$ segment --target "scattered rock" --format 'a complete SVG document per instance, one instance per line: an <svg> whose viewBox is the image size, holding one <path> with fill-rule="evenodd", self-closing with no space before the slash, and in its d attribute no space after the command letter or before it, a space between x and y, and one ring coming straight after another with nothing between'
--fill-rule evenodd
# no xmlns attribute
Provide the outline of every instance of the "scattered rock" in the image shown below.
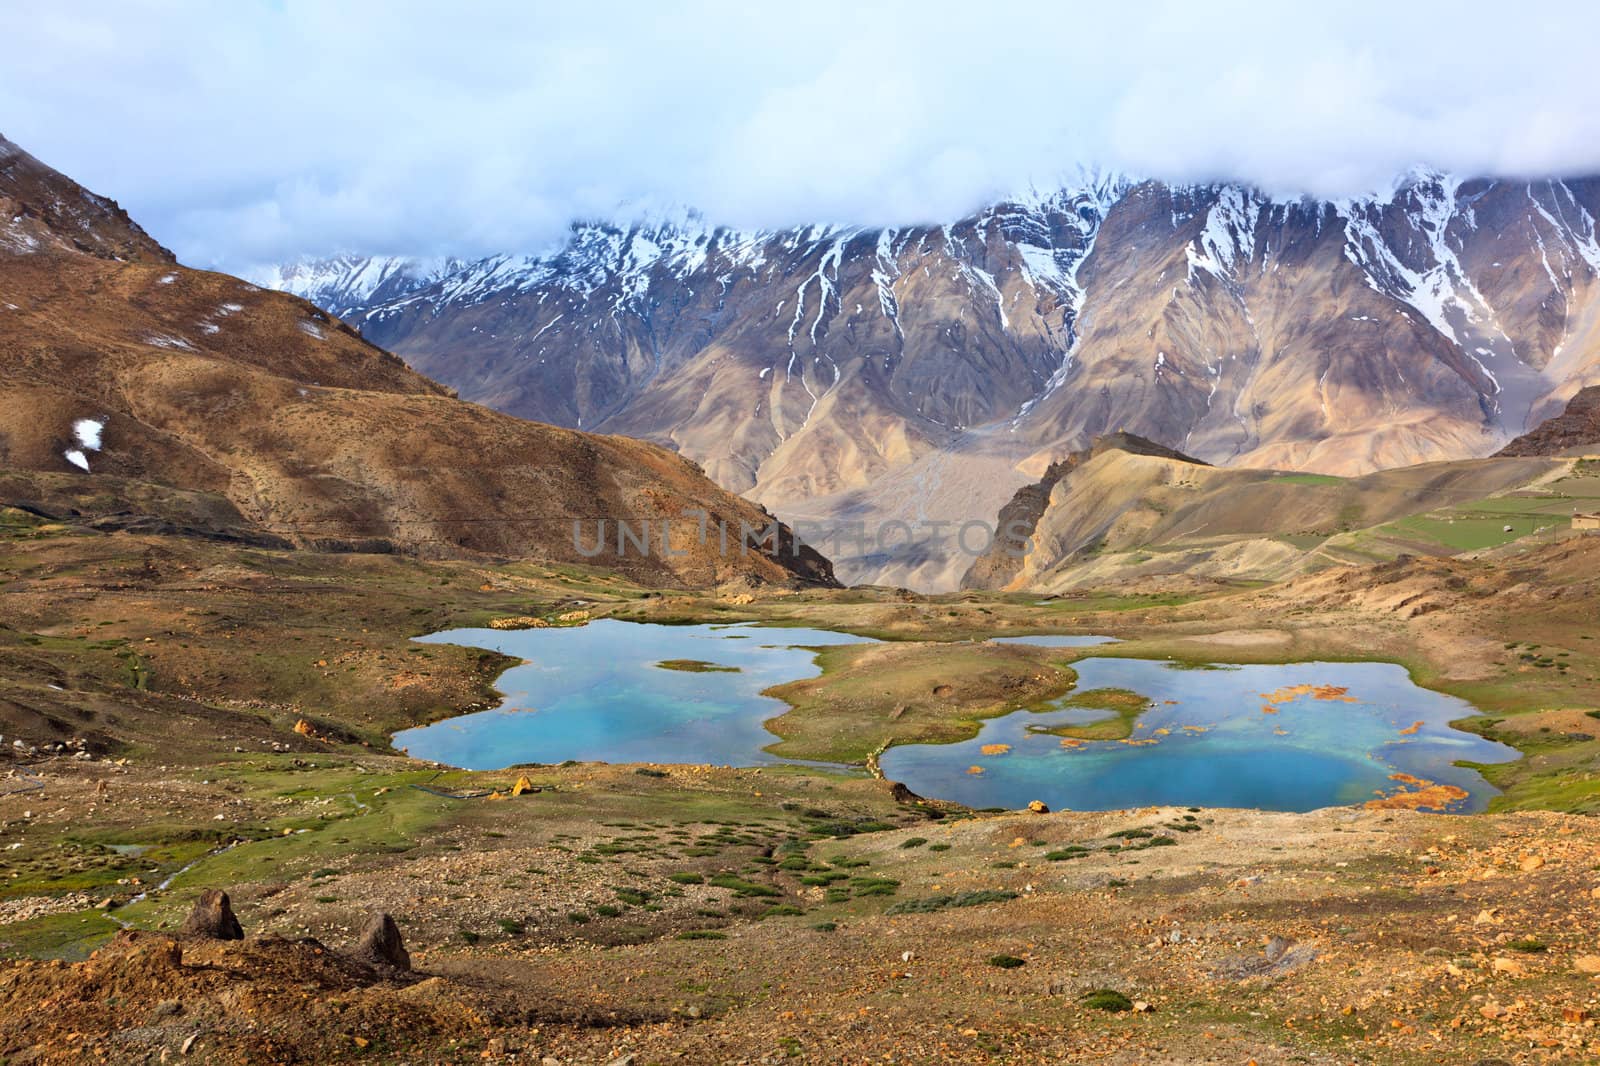
<svg viewBox="0 0 1600 1066"><path fill-rule="evenodd" d="M529 616L516 616L514 617L498 618L490 620L489 627L496 630L510 630L532 628L546 628L550 625L545 619Z"/></svg>
<svg viewBox="0 0 1600 1066"><path fill-rule="evenodd" d="M1574 959L1573 966L1576 971L1581 973L1600 974L1600 956L1594 955L1584 955Z"/></svg>
<svg viewBox="0 0 1600 1066"><path fill-rule="evenodd" d="M409 971L411 967L410 957L397 926L392 917L386 913L375 913L368 921L362 932L357 944L351 953L354 958L376 968Z"/></svg>
<svg viewBox="0 0 1600 1066"><path fill-rule="evenodd" d="M890 782L891 797L898 803L915 803L923 801L923 797L915 793L904 784L900 782Z"/></svg>
<svg viewBox="0 0 1600 1066"><path fill-rule="evenodd" d="M226 892L216 889L207 889L201 893L180 931L181 935L223 940L242 940L244 935L240 924L231 909L231 902Z"/></svg>
<svg viewBox="0 0 1600 1066"><path fill-rule="evenodd" d="M1215 976L1226 979L1243 980L1254 977L1277 977L1298 969L1316 960L1320 954L1313 945L1298 943L1290 938L1275 935L1264 946L1260 954L1237 956L1224 960L1214 971Z"/></svg>
<svg viewBox="0 0 1600 1066"><path fill-rule="evenodd" d="M1043 802L1039 800L1033 800L1028 803L1027 808L1030 812L1037 814L1046 814L1050 813L1050 808Z"/></svg>
<svg viewBox="0 0 1600 1066"><path fill-rule="evenodd" d="M167 999L159 1002L151 1009L149 1016L152 1020L180 1015L183 1011L183 1006L180 1000L174 999Z"/></svg>

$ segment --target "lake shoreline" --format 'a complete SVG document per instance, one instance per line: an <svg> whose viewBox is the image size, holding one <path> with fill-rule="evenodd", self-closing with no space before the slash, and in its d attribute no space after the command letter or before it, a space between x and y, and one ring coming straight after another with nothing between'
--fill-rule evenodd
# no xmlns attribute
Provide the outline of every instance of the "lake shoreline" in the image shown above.
<svg viewBox="0 0 1600 1066"><path fill-rule="evenodd" d="M501 704L396 733L394 743L416 758L478 770L579 761L653 765L797 766L844 773L872 767L920 795L977 808L1024 805L1032 799L1072 809L1115 809L1161 803L1298 811L1381 801L1458 812L1482 810L1498 792L1474 767L1516 759L1517 751L1452 725L1481 715L1466 702L1417 686L1404 665L1378 662L1196 663L1123 654L1110 637L1065 634L1007 635L997 640L876 642L845 631L809 628L791 644L751 640L766 625L722 622L664 626L604 619L562 629L441 631L418 639L481 648L519 659L495 681ZM1373 727L1370 752L1341 754L1339 736L1309 747L1280 723L1268 748L1248 715L1227 727L1232 747L1201 740L1217 723L1163 725L1162 710L1180 700L1150 698L1163 673L1187 673L1185 690L1220 689L1215 674L1239 673L1231 700L1244 703L1258 675L1281 679L1319 671L1370 674L1373 688L1406 686L1405 701L1427 704L1431 712L1417 721ZM611 642L593 637L568 642L603 647L609 657L592 682L540 694L529 689L530 669L551 673L573 668L572 662L536 668L538 657L512 653L592 626L606 630ZM1128 770L1173 759L1167 752L1128 760L1134 749L1188 743L1201 781L1211 764L1230 766L1234 785L1206 783L1190 794L1173 793L1159 780L1150 794L1127 793ZM1122 725L1112 732L1056 718L1075 707L1091 715L1096 692L1121 691L1146 702L1139 708L1103 708ZM1059 779L1108 762L1119 764L1110 797L1096 802L1064 789ZM626 658L624 634L697 654L667 654L636 664ZM842 707L862 711L878 734L862 734L850 718L818 723L814 717ZM1098 685L1080 676L1083 672L1144 674L1140 683ZM686 686L660 679L614 681L613 673L644 670L695 680ZM649 727L637 733L640 707L654 712L666 747L653 751ZM1247 802L1233 800L1230 787L1274 777L1287 783L1278 791L1244 788ZM848 670L880 687L865 698L838 686ZM1288 698L1297 731L1317 722L1294 707L1304 693ZM589 716L602 715L613 734L606 743ZM929 691L895 703L891 691L912 692L922 682ZM1465 752L1463 758L1437 759L1429 746ZM817 739L797 744L796 723L803 723ZM769 627L787 638L802 626ZM513 714L537 721L532 728L509 720ZM964 763L962 778L951 774L952 761ZM801 675L764 683L775 672ZM560 731L576 730L564 750ZM1019 760L1032 766L1017 782ZM717 688L736 677L739 689ZM1060 746L1046 752L1040 738ZM997 698L984 684L1006 690Z"/></svg>

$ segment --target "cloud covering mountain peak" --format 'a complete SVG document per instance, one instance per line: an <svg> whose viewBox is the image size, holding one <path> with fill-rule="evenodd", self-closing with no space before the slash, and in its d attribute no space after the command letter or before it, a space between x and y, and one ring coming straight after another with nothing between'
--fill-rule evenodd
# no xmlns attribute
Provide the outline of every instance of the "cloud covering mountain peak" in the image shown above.
<svg viewBox="0 0 1600 1066"><path fill-rule="evenodd" d="M1382 188L1418 161L1468 175L1534 176L1600 172L1600 121L1584 81L1600 60L1589 4L1560 0L1514 10L1474 0L1441 9L1359 0L1299 7L1235 0L1199 5L1163 0L1135 7L1081 4L893 2L866 7L824 0L801 11L701 0L676 5L467 3L446 16L417 4L267 2L219 9L187 0L42 9L11 27L0 89L8 134L124 201L187 260L236 266L341 250L433 255L548 246L574 218L612 215L622 203L693 203L714 223L765 229L816 221L885 226L957 217L983 203L1082 163L1175 181L1239 180L1281 195L1351 196Z"/></svg>

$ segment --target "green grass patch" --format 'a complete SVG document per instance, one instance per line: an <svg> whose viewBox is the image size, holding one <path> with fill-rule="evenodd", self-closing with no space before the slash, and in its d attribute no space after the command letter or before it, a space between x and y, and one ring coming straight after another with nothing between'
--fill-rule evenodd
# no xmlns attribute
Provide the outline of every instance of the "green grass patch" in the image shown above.
<svg viewBox="0 0 1600 1066"><path fill-rule="evenodd" d="M658 668L673 671L699 673L732 673L741 672L741 667L724 665L701 660L687 659L671 659L661 661L655 664Z"/></svg>
<svg viewBox="0 0 1600 1066"><path fill-rule="evenodd" d="M781 897L781 891L773 887L748 881L730 873L724 873L711 877L708 883L712 886L731 890L735 897L748 898Z"/></svg>
<svg viewBox="0 0 1600 1066"><path fill-rule="evenodd" d="M1118 1013L1131 1011L1134 1005L1131 999L1118 991L1107 988L1100 988L1085 993L1079 997L1079 1003L1086 1008L1105 1012Z"/></svg>
<svg viewBox="0 0 1600 1066"><path fill-rule="evenodd" d="M1052 705L1051 709L1076 708L1112 711L1112 717L1086 723L1073 723L1054 726L1030 727L1030 731L1089 741L1111 741L1124 739L1132 735L1134 722L1153 705L1149 698L1127 689L1119 688L1101 688L1074 694Z"/></svg>
<svg viewBox="0 0 1600 1066"><path fill-rule="evenodd" d="M1018 893L1004 890L975 890L965 892L901 901L888 908L887 914L916 913L928 913L949 909L962 908L1009 901L1018 898Z"/></svg>

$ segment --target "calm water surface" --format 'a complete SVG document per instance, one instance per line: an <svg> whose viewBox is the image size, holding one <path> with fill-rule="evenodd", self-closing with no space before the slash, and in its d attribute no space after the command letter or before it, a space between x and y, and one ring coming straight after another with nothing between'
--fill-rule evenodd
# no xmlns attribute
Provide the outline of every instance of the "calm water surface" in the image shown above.
<svg viewBox="0 0 1600 1066"><path fill-rule="evenodd" d="M910 745L890 749L879 761L885 775L922 794L979 806L1020 807L1037 798L1055 808L1112 809L1159 804L1301 810L1363 802L1402 788L1390 775L1401 773L1466 790L1471 795L1449 807L1454 811L1480 810L1496 792L1476 771L1451 765L1458 760L1492 764L1517 758L1516 750L1449 727L1449 722L1476 713L1469 703L1415 686L1402 666L1383 663L1320 663L1181 669L1159 660L1092 658L1077 661L1077 693L1126 688L1153 700L1154 705L1137 719L1130 742L1104 741L1064 746L1061 738L1039 728L1115 716L1085 708L1017 712L987 721L973 740L947 745ZM1307 692L1312 685L1344 688L1343 694Z"/></svg>
<svg viewBox="0 0 1600 1066"><path fill-rule="evenodd" d="M1078 661L1078 692L1127 688L1153 701L1136 721L1131 743L1108 741L1069 745L1040 727L1095 720L1112 713L1084 707L1018 711L986 722L977 738L956 744L896 746L881 756L882 771L920 794L980 806L1020 807L1037 798L1055 808L1110 809L1159 804L1301 810L1363 801L1401 787L1391 777L1401 773L1464 789L1471 795L1451 810L1479 810L1495 792L1475 771L1452 766L1453 761L1498 762L1517 757L1514 750L1450 728L1449 722L1475 713L1466 702L1414 686L1401 666L1378 663L1311 663L1182 670L1160 660L1089 658ZM499 707L398 733L394 743L414 756L472 769L493 769L524 762L585 761L761 765L784 762L763 750L777 739L762 724L788 708L761 690L818 674L812 649L867 640L824 630L728 625L671 626L600 620L581 627L514 631L461 628L420 639L490 649L528 661L504 673L496 685L507 695ZM1001 642L1075 648L1107 643L1110 637L1004 637ZM738 668L734 671L696 672L662 668L671 659Z"/></svg>
<svg viewBox="0 0 1600 1066"><path fill-rule="evenodd" d="M698 764L763 765L785 761L762 750L777 740L762 724L788 709L781 700L760 695L762 690L789 681L817 676L813 647L868 642L861 637L814 629L718 625L669 626L602 619L578 627L522 630L456 629L420 638L423 642L456 644L490 649L528 661L505 672L495 685L506 696L500 707L397 733L394 742L413 756L471 769L493 769L524 762L556 763L564 760ZM661 668L659 662L685 660L737 668L737 672L695 672Z"/></svg>

